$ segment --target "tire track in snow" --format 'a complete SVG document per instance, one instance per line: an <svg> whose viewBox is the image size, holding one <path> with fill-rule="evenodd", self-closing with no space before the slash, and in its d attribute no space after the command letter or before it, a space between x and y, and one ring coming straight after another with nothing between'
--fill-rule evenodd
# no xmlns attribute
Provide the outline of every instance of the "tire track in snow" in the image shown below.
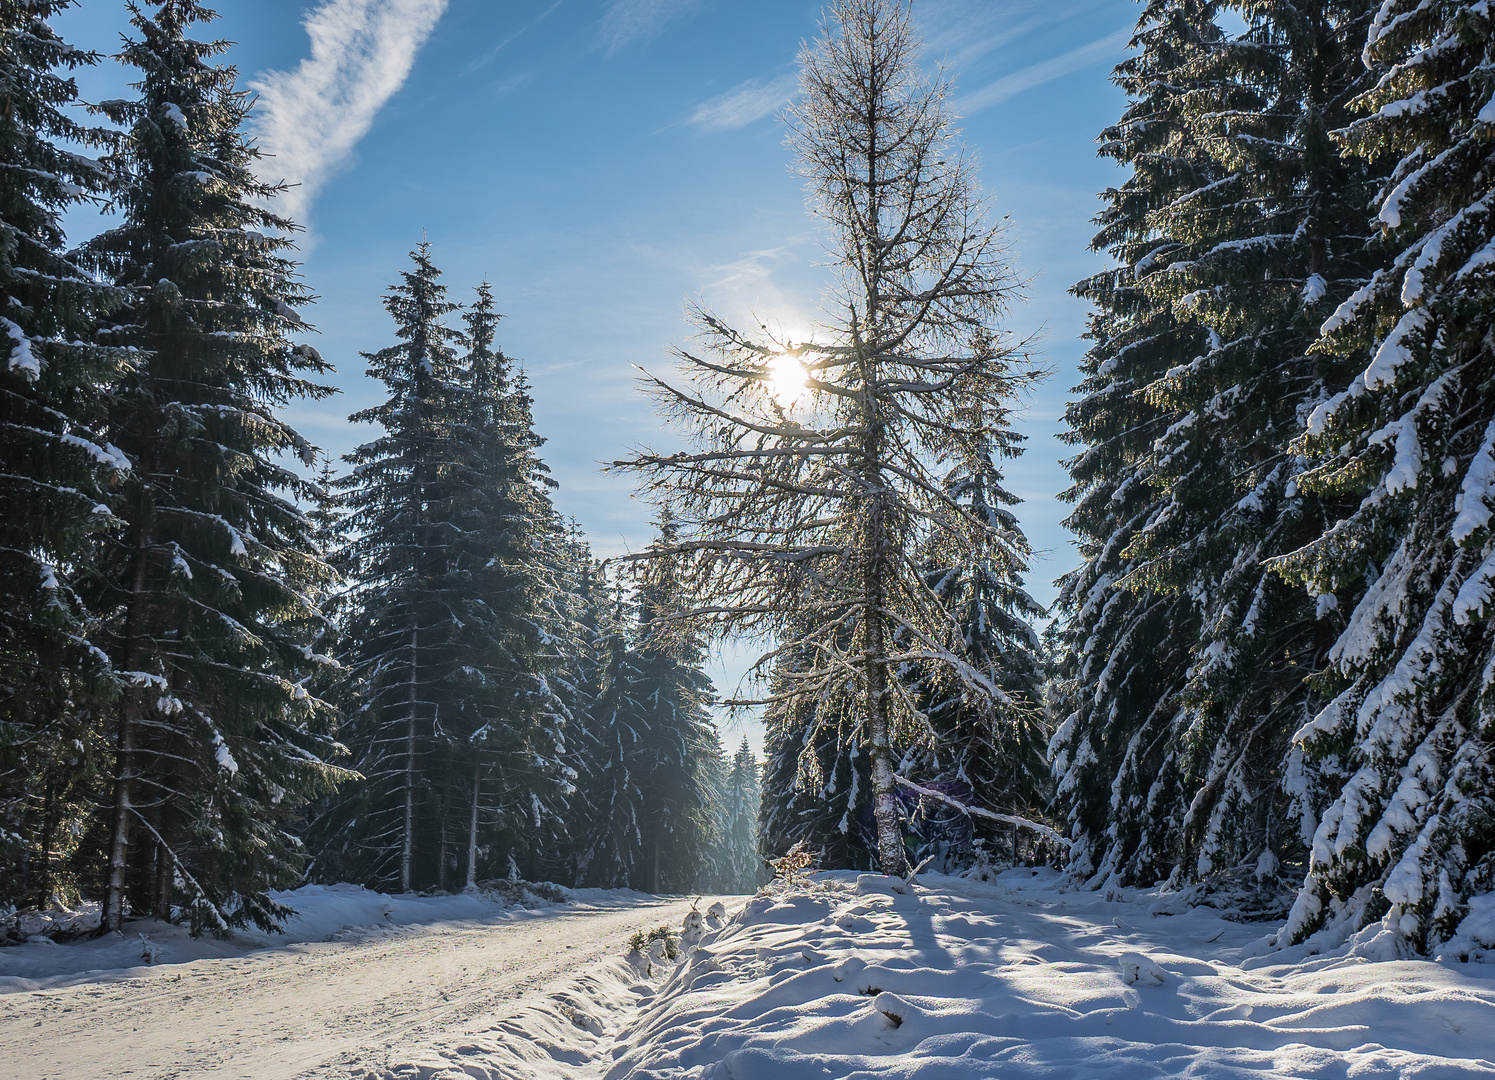
<svg viewBox="0 0 1495 1080"><path fill-rule="evenodd" d="M41 1080L178 1080L211 1074L218 1080L289 1080L310 1073L325 1076L382 1065L395 1047L481 1022L490 1027L548 984L572 978L580 967L619 953L632 931L664 922L678 923L690 902L672 900L579 910L562 909L527 919L362 929L337 936L339 940L266 949L232 959L210 959L158 967L132 978L100 972L101 980L0 996L0 1075Z"/></svg>

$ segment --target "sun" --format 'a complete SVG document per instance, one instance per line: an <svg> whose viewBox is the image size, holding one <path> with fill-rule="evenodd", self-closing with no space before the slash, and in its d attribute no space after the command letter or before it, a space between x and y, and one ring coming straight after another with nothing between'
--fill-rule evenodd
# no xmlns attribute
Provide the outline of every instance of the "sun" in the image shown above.
<svg viewBox="0 0 1495 1080"><path fill-rule="evenodd" d="M767 366L769 389L773 397L781 407L789 407L796 403L806 393L808 373L798 357L791 353L782 353L770 360Z"/></svg>

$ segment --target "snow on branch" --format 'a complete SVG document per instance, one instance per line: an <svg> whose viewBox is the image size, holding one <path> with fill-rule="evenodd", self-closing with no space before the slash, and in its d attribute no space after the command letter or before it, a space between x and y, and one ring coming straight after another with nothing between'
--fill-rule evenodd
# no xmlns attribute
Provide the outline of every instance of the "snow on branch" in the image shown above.
<svg viewBox="0 0 1495 1080"><path fill-rule="evenodd" d="M947 795L915 783L895 774L893 778L896 783L919 794L939 801L968 816L978 816L1031 831L1048 841L1067 849L1071 846L1071 842L1049 826L1018 816L999 813L965 804Z"/></svg>

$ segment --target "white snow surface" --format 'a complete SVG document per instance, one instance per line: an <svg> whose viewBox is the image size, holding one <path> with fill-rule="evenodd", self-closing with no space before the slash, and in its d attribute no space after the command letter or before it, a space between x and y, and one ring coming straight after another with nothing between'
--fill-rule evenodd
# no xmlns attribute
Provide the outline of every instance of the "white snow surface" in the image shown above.
<svg viewBox="0 0 1495 1080"><path fill-rule="evenodd" d="M0 994L70 984L79 976L113 979L137 974L142 964L142 938L149 938L156 948L156 963L185 963L209 958L238 957L255 950L309 942L321 942L356 928L377 927L382 930L442 922L522 918L532 910L553 906L535 897L525 908L511 907L492 895L476 892L442 896L390 895L349 884L310 885L291 891L272 892L271 897L296 911L278 934L252 928L233 931L231 939L221 940L205 935L194 940L186 927L153 920L136 920L127 924L128 933L58 944L38 935L23 945L0 949ZM570 897L604 904L643 896L625 890L564 890ZM78 914L80 924L98 924L96 903Z"/></svg>
<svg viewBox="0 0 1495 1080"><path fill-rule="evenodd" d="M1495 1075L1495 966L1384 957L1363 949L1313 956L1257 953L1266 925L1231 921L1210 907L1188 908L1177 893L1067 891L1054 870L1018 868L985 883L925 874L913 885L875 875L824 873L725 904L673 902L631 911L629 925L702 924L699 943L674 961L637 954L624 958L615 924L591 923L596 951L511 1007L442 1017L460 992L475 992L462 942L425 936L389 940L403 991L429 1002L423 1024L403 1028L405 1013L384 1011L376 1022L393 1029L376 1052L346 1053L322 1065L316 1076L376 1080L988 1080L1185 1077L1262 1080L1267 1077L1444 1080ZM336 886L317 897L306 934L319 933L345 917L392 919L447 918L465 898L394 898ZM312 981L287 967L286 1009L313 1007L331 994L331 969ZM541 958L568 941L548 914L511 929L514 941L533 933L529 955ZM29 1018L0 1014L0 1031L35 1039ZM294 1068L227 1071L238 1063L223 1061L224 1075L301 1076ZM180 1026L201 1024L203 1014L188 1008ZM1495 925L1494 907L1470 913ZM131 1076L180 1075L142 1069ZM204 1060L180 1076L208 1070Z"/></svg>
<svg viewBox="0 0 1495 1080"><path fill-rule="evenodd" d="M484 1033L429 1045L368 1074L371 1080L987 1080L1191 1077L1225 1080L1276 1078L1415 1078L1429 1080L1495 1076L1495 970L1485 965L1374 958L1362 950L1283 963L1280 956L1243 958L1259 946L1263 926L1230 921L1211 908L1187 908L1176 893L1141 891L1107 901L1100 893L1065 891L1053 870L1016 869L987 884L927 874L913 887L876 875L821 873L794 887L772 886L721 923L708 913L702 940L675 963L640 957L595 968L565 991Z"/></svg>
<svg viewBox="0 0 1495 1080"><path fill-rule="evenodd" d="M231 940L191 939L183 928L147 920L129 922L126 934L56 945L41 939L0 950L0 1076L73 1080L154 1080L209 1075L241 1080L364 1079L430 1042L458 1044L468 1031L489 1031L523 1011L538 993L553 1016L559 999L551 992L598 965L620 967L630 934L666 921L678 925L691 902L618 890L566 890L570 903L551 907L531 897L524 907L507 907L495 897L478 894L432 897L379 894L351 885L310 886L276 896L300 911L280 935L236 931ZM79 923L97 925L97 911L81 913ZM541 1053L525 1041L523 1052Z"/></svg>
<svg viewBox="0 0 1495 1080"><path fill-rule="evenodd" d="M1137 892L1119 902L1093 892L1064 892L1054 871L1016 869L987 884L929 875L907 891L879 890L850 874L820 874L802 889L756 898L723 929L709 935L655 996L644 998L601 1074L611 1080L808 1080L821 1078L927 1080L1118 1077L1416 1077L1424 1080L1495 1076L1495 968L1408 960L1374 962L1349 953L1280 964L1271 956L1242 960L1242 950L1261 937L1263 926L1230 922L1211 908L1186 908L1173 893Z"/></svg>

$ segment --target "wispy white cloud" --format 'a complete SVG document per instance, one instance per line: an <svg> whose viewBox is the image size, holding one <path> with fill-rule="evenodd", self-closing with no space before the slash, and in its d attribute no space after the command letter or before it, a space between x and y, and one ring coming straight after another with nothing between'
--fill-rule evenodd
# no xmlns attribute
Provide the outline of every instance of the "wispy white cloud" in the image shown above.
<svg viewBox="0 0 1495 1080"><path fill-rule="evenodd" d="M1052 81L1101 61L1118 59L1134 32L1129 28L1123 28L1063 54L1018 70L962 97L956 103L956 110L963 115L970 115L1003 102L1020 93Z"/></svg>
<svg viewBox="0 0 1495 1080"><path fill-rule="evenodd" d="M688 122L704 131L720 131L737 129L771 114L791 99L798 87L798 74L791 73L767 80L752 79L739 84L725 92L698 105L689 117Z"/></svg>
<svg viewBox="0 0 1495 1080"><path fill-rule="evenodd" d="M462 73L468 75L481 68L497 57L505 48L531 28L543 21L561 5L565 0L553 0L550 4L529 22L509 34L485 54L472 61Z"/></svg>
<svg viewBox="0 0 1495 1080"><path fill-rule="evenodd" d="M532 82L535 76L533 71L524 71L504 78L494 85L493 90L495 96L500 96L521 88Z"/></svg>
<svg viewBox="0 0 1495 1080"><path fill-rule="evenodd" d="M260 95L254 126L260 148L268 155L258 166L263 178L294 183L276 209L303 223L318 192L369 129L380 108L406 81L416 56L447 7L448 0L324 0L303 19L311 44L311 55L292 71L265 71L249 83Z"/></svg>
<svg viewBox="0 0 1495 1080"><path fill-rule="evenodd" d="M701 6L702 0L610 0L600 22L599 31L604 52L609 55L635 43L646 43L661 34L669 24L685 17Z"/></svg>

